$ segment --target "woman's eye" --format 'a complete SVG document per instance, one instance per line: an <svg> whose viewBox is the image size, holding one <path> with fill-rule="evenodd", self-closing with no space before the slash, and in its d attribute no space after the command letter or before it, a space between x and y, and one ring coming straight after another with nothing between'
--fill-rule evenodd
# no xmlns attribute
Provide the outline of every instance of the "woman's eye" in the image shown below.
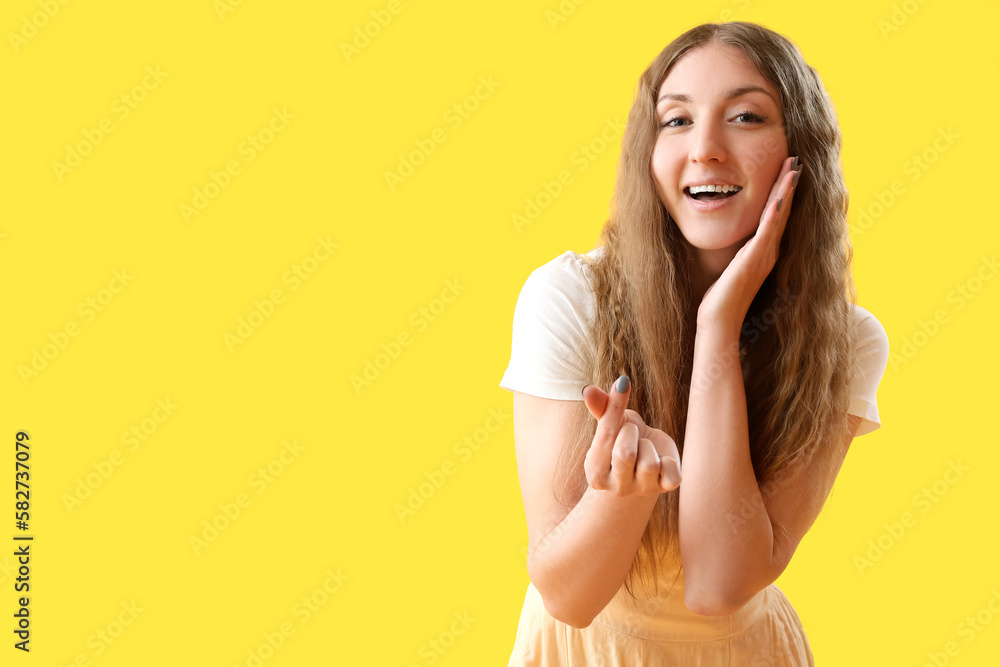
<svg viewBox="0 0 1000 667"><path fill-rule="evenodd" d="M687 119L680 117L674 117L664 121L661 125L661 127L678 127L682 126L681 123L688 123Z"/></svg>
<svg viewBox="0 0 1000 667"><path fill-rule="evenodd" d="M753 124L762 123L765 119L757 114L749 111L744 111L733 117L733 120L741 124L745 124L749 123ZM689 119L682 117L672 117L661 123L660 127L664 128L671 127L682 127L691 123Z"/></svg>
<svg viewBox="0 0 1000 667"><path fill-rule="evenodd" d="M741 119L745 119L740 122L747 123L756 123L763 122L763 118L754 113L747 111L743 111L734 118Z"/></svg>

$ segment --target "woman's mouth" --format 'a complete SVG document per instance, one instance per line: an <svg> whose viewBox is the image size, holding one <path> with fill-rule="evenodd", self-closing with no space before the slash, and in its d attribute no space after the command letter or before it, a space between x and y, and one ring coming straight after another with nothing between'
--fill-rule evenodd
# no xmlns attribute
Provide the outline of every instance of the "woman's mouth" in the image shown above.
<svg viewBox="0 0 1000 667"><path fill-rule="evenodd" d="M736 185L700 185L684 187L684 193L696 210L705 211L712 211L725 206L744 188Z"/></svg>
<svg viewBox="0 0 1000 667"><path fill-rule="evenodd" d="M684 188L684 191L687 196L698 201L712 201L729 198L741 191L742 187L734 185L702 185L700 186L689 186Z"/></svg>

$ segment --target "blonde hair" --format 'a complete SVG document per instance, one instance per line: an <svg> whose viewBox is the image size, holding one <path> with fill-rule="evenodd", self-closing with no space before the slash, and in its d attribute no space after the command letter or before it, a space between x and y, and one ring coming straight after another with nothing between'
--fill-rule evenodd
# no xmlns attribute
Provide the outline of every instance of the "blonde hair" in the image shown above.
<svg viewBox="0 0 1000 667"><path fill-rule="evenodd" d="M741 338L743 374L747 398L750 449L757 481L765 486L798 457L829 453L845 429L850 370L853 366L853 320L850 307L856 300L850 272L851 250L846 219L848 197L840 164L841 137L834 108L817 73L805 62L794 43L756 23L732 22L695 26L668 45L642 73L624 134L611 215L601 232L602 255L591 263L596 304L594 330L596 352L591 379L606 390L621 373L632 378L630 405L648 424L673 436L682 455L694 338L691 286L685 268L691 248L659 198L651 171L651 157L659 128L655 109L656 93L674 64L690 50L713 41L740 49L779 93L789 154L798 156L803 165L776 265L759 290L745 318ZM677 531L679 489L659 496L624 585L631 595L636 579L656 582L659 561L665 557L680 558ZM573 507L588 487L582 463L597 426L581 401L577 415L577 436L561 451L554 487L558 502Z"/></svg>

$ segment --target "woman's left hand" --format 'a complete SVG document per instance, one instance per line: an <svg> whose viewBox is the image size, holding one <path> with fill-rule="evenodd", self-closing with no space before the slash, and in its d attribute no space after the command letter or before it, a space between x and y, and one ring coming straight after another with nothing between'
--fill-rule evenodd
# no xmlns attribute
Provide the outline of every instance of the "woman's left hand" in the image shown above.
<svg viewBox="0 0 1000 667"><path fill-rule="evenodd" d="M788 217L797 177L802 167L797 158L788 158L771 190L763 211L758 229L738 251L722 274L708 289L703 297L698 310L698 323L734 328L738 334L750 305L765 279L773 268L778 258L780 243Z"/></svg>

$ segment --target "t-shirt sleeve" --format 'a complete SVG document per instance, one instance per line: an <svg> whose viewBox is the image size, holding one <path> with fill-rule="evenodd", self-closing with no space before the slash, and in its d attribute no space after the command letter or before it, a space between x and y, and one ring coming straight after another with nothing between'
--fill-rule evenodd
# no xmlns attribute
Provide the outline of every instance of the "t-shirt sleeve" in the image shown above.
<svg viewBox="0 0 1000 667"><path fill-rule="evenodd" d="M513 315L511 357L499 386L509 391L517 391L544 398L564 400L582 400L581 390L588 383L594 351L590 335L593 320L594 298L585 259L573 252L567 252L535 270L529 275L520 292Z"/></svg>
<svg viewBox="0 0 1000 667"><path fill-rule="evenodd" d="M856 363L850 386L851 390L848 412L863 418L854 437L874 431L881 426L876 399L877 390L885 371L889 355L889 344L887 334L879 321L868 311L858 306L854 306L858 321Z"/></svg>

